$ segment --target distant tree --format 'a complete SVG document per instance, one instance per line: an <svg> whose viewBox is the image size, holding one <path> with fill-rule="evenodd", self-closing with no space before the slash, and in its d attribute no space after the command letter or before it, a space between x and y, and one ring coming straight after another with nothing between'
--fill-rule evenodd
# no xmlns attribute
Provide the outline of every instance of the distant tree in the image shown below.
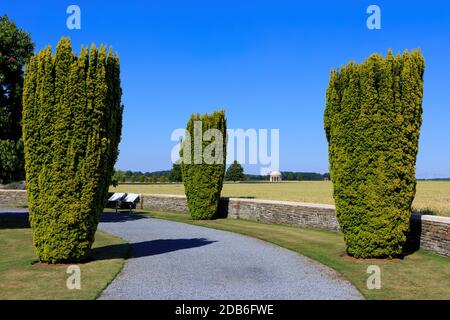
<svg viewBox="0 0 450 320"><path fill-rule="evenodd" d="M130 183L135 183L136 180L135 175L131 175L129 179Z"/></svg>
<svg viewBox="0 0 450 320"><path fill-rule="evenodd" d="M164 176L160 176L159 180L161 183L165 183L167 180L168 179Z"/></svg>
<svg viewBox="0 0 450 320"><path fill-rule="evenodd" d="M292 173L288 173L287 178L287 180L291 181L294 180L294 175Z"/></svg>
<svg viewBox="0 0 450 320"><path fill-rule="evenodd" d="M119 182L125 182L125 172L121 170L114 170L114 172L111 180L111 184L115 187L117 186Z"/></svg>
<svg viewBox="0 0 450 320"><path fill-rule="evenodd" d="M231 165L230 165L225 174L225 180L228 181L232 181L236 182L237 181L241 181L245 179L244 170L242 166L235 160L234 161Z"/></svg>
<svg viewBox="0 0 450 320"><path fill-rule="evenodd" d="M180 182L182 181L182 177L181 168L180 164L176 163L174 163L172 169L169 174L169 180L173 182Z"/></svg>
<svg viewBox="0 0 450 320"><path fill-rule="evenodd" d="M138 182L140 183L144 183L145 181L145 176L142 174L138 176Z"/></svg>
<svg viewBox="0 0 450 320"><path fill-rule="evenodd" d="M11 21L5 15L0 18L0 183L8 183L12 181L24 179L24 161L21 124L22 110L23 72L23 67L33 53L34 45L29 34L21 29L18 29L15 23Z"/></svg>
<svg viewBox="0 0 450 320"><path fill-rule="evenodd" d="M298 181L302 181L302 177L301 174L298 174L296 180Z"/></svg>

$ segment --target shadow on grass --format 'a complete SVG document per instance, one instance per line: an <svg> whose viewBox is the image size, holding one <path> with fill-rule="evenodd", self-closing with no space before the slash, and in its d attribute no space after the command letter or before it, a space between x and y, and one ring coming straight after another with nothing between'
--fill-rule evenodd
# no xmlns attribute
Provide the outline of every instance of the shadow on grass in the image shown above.
<svg viewBox="0 0 450 320"><path fill-rule="evenodd" d="M135 258L158 255L175 251L199 247L207 245L216 242L203 238L192 238L190 239L162 239L126 244L111 245L92 249L91 255L93 260L105 260L118 258L122 258L124 250L128 250L130 246L129 258Z"/></svg>

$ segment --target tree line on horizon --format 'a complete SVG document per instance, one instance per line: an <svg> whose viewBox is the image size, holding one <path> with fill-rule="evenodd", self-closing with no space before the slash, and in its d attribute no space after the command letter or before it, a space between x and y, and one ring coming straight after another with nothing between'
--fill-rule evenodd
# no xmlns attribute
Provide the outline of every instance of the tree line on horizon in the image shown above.
<svg viewBox="0 0 450 320"><path fill-rule="evenodd" d="M113 177L113 184L116 185L122 183L165 183L170 182L181 183L182 181L180 164L173 164L172 170L164 170L149 172L126 170L115 170ZM243 167L236 161L227 168L224 179L226 181L230 181L235 182L240 181L257 182L270 181L270 176L268 175L245 174ZM322 181L330 179L329 173L303 172L285 171L281 171L283 181Z"/></svg>

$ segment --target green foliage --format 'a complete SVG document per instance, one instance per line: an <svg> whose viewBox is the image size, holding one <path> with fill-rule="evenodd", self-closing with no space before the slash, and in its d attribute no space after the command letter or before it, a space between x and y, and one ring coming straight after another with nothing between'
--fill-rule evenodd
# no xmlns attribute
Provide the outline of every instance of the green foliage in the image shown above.
<svg viewBox="0 0 450 320"><path fill-rule="evenodd" d="M419 50L394 57L390 50L386 58L374 54L362 64L351 63L337 71L331 71L324 119L326 135L329 143L329 160L338 220L345 239L348 253L358 258L381 257L393 257L401 254L409 227L410 212L416 189L415 167L422 116L422 108L424 60Z"/></svg>
<svg viewBox="0 0 450 320"><path fill-rule="evenodd" d="M174 182L182 182L182 178L181 167L179 163L174 163L171 171L170 172L168 177L169 181Z"/></svg>
<svg viewBox="0 0 450 320"><path fill-rule="evenodd" d="M103 46L98 49L93 45L90 50L82 48L79 58L73 54L69 38L63 38L59 42L54 57L50 47L43 50L37 55L32 57L26 67L23 98L23 135L25 155L25 166L31 225L33 229L33 240L39 259L49 263L79 261L87 258L107 196L108 189L117 157L122 123L122 114L119 60L117 56Z"/></svg>
<svg viewBox="0 0 450 320"><path fill-rule="evenodd" d="M23 68L23 67L33 53L34 46L29 34L22 30L17 28L16 24L8 19L6 15L0 17L0 183L9 183L12 181L22 180L24 176L23 145L21 138L22 134L21 124L22 112Z"/></svg>
<svg viewBox="0 0 450 320"><path fill-rule="evenodd" d="M225 111L221 110L210 114L193 114L189 119L186 130L189 134L190 138L187 137L182 143L180 151L182 178L185 188L189 210L193 219L201 220L212 219L217 212L222 188L225 171L226 151L226 124ZM210 129L216 129L221 135L221 137L212 137L210 142L203 138L199 144L198 140ZM217 161L211 162L208 155L217 156ZM201 130L196 130L195 123L201 121ZM196 148L202 151L197 153ZM209 148L213 146L213 151Z"/></svg>
<svg viewBox="0 0 450 320"><path fill-rule="evenodd" d="M119 183L120 182L125 182L125 172L121 170L114 170L114 172L112 178L111 184L116 188Z"/></svg>
<svg viewBox="0 0 450 320"><path fill-rule="evenodd" d="M228 181L234 181L234 182L238 181L242 181L245 179L244 170L242 166L235 160L234 161L231 165L230 165L225 174L225 180Z"/></svg>

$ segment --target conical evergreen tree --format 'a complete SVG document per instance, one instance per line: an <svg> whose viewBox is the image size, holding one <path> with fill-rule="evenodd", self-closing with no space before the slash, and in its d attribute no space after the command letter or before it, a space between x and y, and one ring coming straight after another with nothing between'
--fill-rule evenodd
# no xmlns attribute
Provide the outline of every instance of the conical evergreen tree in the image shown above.
<svg viewBox="0 0 450 320"><path fill-rule="evenodd" d="M326 134L329 145L330 172L334 187L334 195L338 220L346 242L348 254L361 258L378 257L393 257L401 254L409 227L410 210L415 193L415 168L422 115L424 60L419 50L394 57L390 50L385 60L381 55L373 55L362 64L358 65L351 63L337 71L333 70L330 76L324 120Z"/></svg>
<svg viewBox="0 0 450 320"><path fill-rule="evenodd" d="M120 140L122 115L119 63L117 56L111 53L107 56L105 47L101 46L98 51L93 45L89 51L83 47L79 57L73 55L70 39L62 38L53 57L50 47L45 49L31 59L25 70L23 124L27 186L31 222L34 243L39 259L49 263L79 261L87 258L92 245L99 220L104 205L113 167L118 155L118 144Z"/></svg>
<svg viewBox="0 0 450 320"><path fill-rule="evenodd" d="M193 114L188 122L186 130L191 139L183 141L180 154L181 158L181 164L182 178L185 188L189 210L193 219L199 219L204 220L214 218L217 212L225 173L226 151L226 126L225 111L217 111L211 114ZM208 154L209 147L214 146L210 143L217 143L218 148L210 153L214 156L217 156L217 160L213 163L204 156ZM210 142L205 136L211 129L218 130L220 137L212 138Z"/></svg>

